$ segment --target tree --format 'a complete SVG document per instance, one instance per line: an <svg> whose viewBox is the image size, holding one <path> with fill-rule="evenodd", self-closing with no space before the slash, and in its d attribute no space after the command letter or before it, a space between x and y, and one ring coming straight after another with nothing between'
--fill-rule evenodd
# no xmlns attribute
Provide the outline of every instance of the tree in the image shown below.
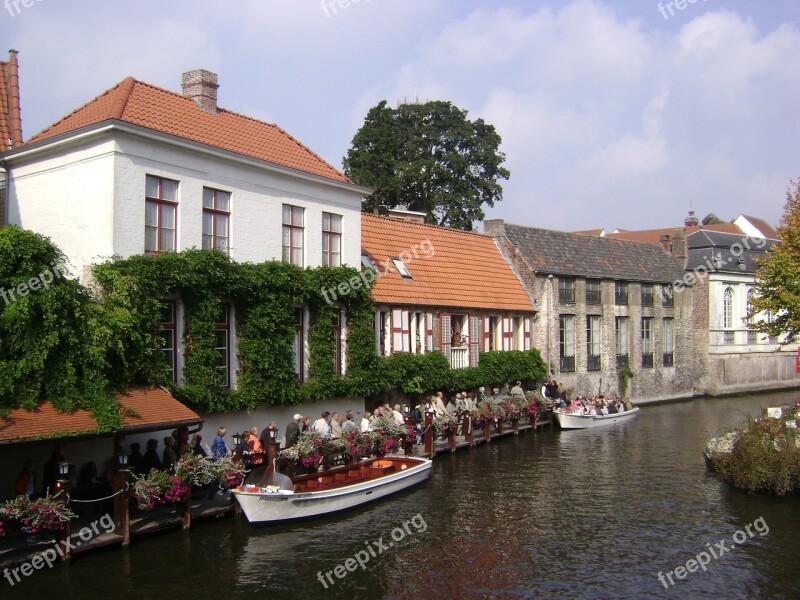
<svg viewBox="0 0 800 600"><path fill-rule="evenodd" d="M775 245L760 263L757 275L756 293L751 301L748 311L748 319L755 319L759 314L763 316L752 324L755 329L775 337L786 334L786 343L800 332L800 181L791 181L787 193L787 201L778 231L780 243ZM762 318L765 313L769 318Z"/></svg>
<svg viewBox="0 0 800 600"><path fill-rule="evenodd" d="M709 213L702 221L702 225L719 224L725 224L725 221L724 221L718 217L713 213Z"/></svg>
<svg viewBox="0 0 800 600"><path fill-rule="evenodd" d="M506 157L499 150L501 139L494 127L480 119L473 121L467 120L467 112L446 101L432 101L422 104L403 104L392 110L384 100L369 110L363 125L356 134L343 162L346 174L358 184L373 188L375 192L363 203L363 210L371 212L401 207L425 213L427 222L472 231L473 222L484 219L483 205L491 207L502 198L501 179L508 179L510 172L501 166Z"/></svg>

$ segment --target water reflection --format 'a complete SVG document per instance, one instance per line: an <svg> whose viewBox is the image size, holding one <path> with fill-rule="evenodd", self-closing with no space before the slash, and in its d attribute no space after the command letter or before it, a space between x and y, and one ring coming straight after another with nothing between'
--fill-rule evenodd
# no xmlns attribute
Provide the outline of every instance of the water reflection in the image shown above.
<svg viewBox="0 0 800 600"><path fill-rule="evenodd" d="M175 533L140 541L127 552L114 551L74 561L69 567L39 573L4 597L27 597L61 588L65 596L78 598L111 593L120 598L151 598L178 593L204 598L539 598L798 598L800 587L793 558L800 529L799 499L750 496L734 491L706 472L701 453L707 438L760 412L760 407L793 402L796 394L773 394L766 396L704 400L643 408L636 420L604 431L545 432L521 435L436 459L431 480L424 486L351 513L296 525L255 527L233 518L201 526L189 534ZM667 590L659 582L657 572L667 572L762 516L770 527L769 535L748 539L743 545ZM393 528L421 513L428 530L413 534L326 589L316 575L331 570L382 536L387 541Z"/></svg>

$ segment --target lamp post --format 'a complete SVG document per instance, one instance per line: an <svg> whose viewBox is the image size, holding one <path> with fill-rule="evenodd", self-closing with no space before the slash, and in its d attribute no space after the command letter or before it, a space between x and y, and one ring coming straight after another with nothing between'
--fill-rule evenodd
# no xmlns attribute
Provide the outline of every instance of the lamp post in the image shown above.
<svg viewBox="0 0 800 600"><path fill-rule="evenodd" d="M128 463L128 456L124 454L118 454L117 457L118 462L118 466L119 466L121 470L126 468Z"/></svg>

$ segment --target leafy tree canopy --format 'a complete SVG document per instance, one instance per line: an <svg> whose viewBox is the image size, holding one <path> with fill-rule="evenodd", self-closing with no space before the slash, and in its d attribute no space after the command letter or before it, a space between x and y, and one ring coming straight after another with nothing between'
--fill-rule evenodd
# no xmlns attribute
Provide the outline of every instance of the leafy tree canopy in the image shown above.
<svg viewBox="0 0 800 600"><path fill-rule="evenodd" d="M759 318L754 325L756 329L776 337L787 333L786 342L800 332L800 180L790 182L784 213L778 231L781 242L773 247L766 258L762 260L757 273L758 280L756 288L757 292L751 303L748 314L751 319L760 313L769 315L769 318Z"/></svg>
<svg viewBox="0 0 800 600"><path fill-rule="evenodd" d="M392 110L385 100L369 110L364 123L353 139L352 145L343 161L346 174L357 183L374 189L374 193L364 202L363 209L370 212L401 207L425 213L427 222L472 231L473 222L484 219L483 205L491 207L503 198L500 180L509 178L510 172L501 166L506 157L499 150L501 139L494 127L480 119L472 121L467 118L467 112L446 101L432 101L422 104L403 104Z"/></svg>
<svg viewBox="0 0 800 600"><path fill-rule="evenodd" d="M702 221L702 225L720 224L724 224L726 222L713 213L709 213Z"/></svg>

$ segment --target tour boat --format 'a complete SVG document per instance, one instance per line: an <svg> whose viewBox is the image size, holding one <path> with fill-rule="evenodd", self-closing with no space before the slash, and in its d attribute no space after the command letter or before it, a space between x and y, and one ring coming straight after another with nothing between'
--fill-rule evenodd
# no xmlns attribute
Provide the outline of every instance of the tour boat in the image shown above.
<svg viewBox="0 0 800 600"><path fill-rule="evenodd" d="M411 457L387 456L291 479L279 474L275 477L281 478L289 484L263 486L246 483L236 488L232 492L250 523L277 522L319 516L352 508L371 502L421 483L429 478L432 464L430 459Z"/></svg>
<svg viewBox="0 0 800 600"><path fill-rule="evenodd" d="M557 421L562 429L581 429L599 427L633 419L639 411L638 406L622 412L608 414L588 415L581 415L567 412L562 409L558 409L554 410L554 414Z"/></svg>

